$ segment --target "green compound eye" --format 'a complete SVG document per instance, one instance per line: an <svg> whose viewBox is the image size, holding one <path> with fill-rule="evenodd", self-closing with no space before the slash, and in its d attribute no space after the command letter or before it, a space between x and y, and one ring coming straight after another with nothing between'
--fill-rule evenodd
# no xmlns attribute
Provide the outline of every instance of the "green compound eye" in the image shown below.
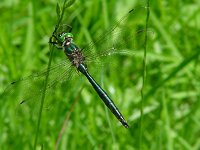
<svg viewBox="0 0 200 150"><path fill-rule="evenodd" d="M63 41L67 38L73 38L73 34L71 33L62 33L59 38L61 42L65 42Z"/></svg>

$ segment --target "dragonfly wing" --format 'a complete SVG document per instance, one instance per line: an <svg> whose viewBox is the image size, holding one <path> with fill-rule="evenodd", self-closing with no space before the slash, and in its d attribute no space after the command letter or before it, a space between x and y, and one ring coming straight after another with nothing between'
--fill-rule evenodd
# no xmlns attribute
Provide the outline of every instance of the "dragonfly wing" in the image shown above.
<svg viewBox="0 0 200 150"><path fill-rule="evenodd" d="M30 105L33 111L33 109L38 110L38 106L36 105L40 105L41 96L43 92L44 82L46 78L48 72L45 68L45 70L31 75L14 82L11 83L5 90L3 94L3 98L7 100L12 100L16 106L18 111L18 108L24 107L24 105ZM71 79L72 75L71 75L73 70L70 63L66 60L58 64L52 66L49 70L49 75L47 85L46 94L47 94L54 91L56 86L61 83L69 81ZM54 90L50 89L54 88Z"/></svg>
<svg viewBox="0 0 200 150"><path fill-rule="evenodd" d="M134 21L139 15L142 21L140 22L144 23L145 18L146 8L141 6L137 8L130 11L126 14L118 21L117 21L113 27L105 31L105 32L92 42L87 45L88 46L83 47L82 51L85 55L89 62L90 61L95 60L95 59L100 57L104 58L104 56L110 56L113 54L122 54L134 52L133 50L136 46L135 45L136 41L137 43L138 35L145 35L141 33L145 33L144 26L142 26L134 24Z"/></svg>

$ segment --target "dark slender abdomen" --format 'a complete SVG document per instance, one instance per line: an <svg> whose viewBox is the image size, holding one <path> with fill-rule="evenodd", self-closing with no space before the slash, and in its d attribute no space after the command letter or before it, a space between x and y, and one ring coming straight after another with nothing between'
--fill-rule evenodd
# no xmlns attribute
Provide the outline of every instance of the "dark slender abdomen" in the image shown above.
<svg viewBox="0 0 200 150"><path fill-rule="evenodd" d="M89 81L92 85L95 90L106 105L116 117L122 124L124 126L127 128L128 128L128 124L127 123L120 112L111 99L107 94L90 75L87 71L87 69L84 64L80 64L78 68L79 71L86 76Z"/></svg>

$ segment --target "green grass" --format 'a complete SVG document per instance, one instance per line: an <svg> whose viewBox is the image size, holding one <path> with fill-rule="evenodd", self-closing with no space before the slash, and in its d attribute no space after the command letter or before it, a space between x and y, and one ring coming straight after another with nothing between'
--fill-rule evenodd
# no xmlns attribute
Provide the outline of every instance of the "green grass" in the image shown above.
<svg viewBox="0 0 200 150"><path fill-rule="evenodd" d="M119 149L166 150L178 149L183 150L196 150L200 149L200 140L199 136L200 130L200 67L199 63L200 45L199 43L200 39L200 9L199 11L200 3L195 1L182 1L150 1L150 13L148 25L147 39L147 43L145 44L144 36L145 32L137 35L133 44L129 40L127 43L133 50L131 55L112 58L114 69L109 71L109 67L103 69L99 68L91 69L91 73L94 77L108 93L128 121L130 128L126 130L103 104L93 90L84 77L73 80L67 85L61 85L55 88L54 94L46 96L42 114L37 143L37 149L54 149L59 138L58 149ZM42 70L47 67L49 59L49 47L48 40L52 33L57 22L56 6L58 2L61 6L64 1L7 1L5 0L0 2L0 10L1 14L0 21L0 93L2 93L9 83L38 71ZM75 2L71 7L67 9L62 22L72 25L76 43L83 45L95 39L118 20L131 9L139 5L146 6L146 1L135 2L131 0L120 1L110 0L94 1L90 0L86 1L81 0ZM18 111L18 102L15 97L22 95L25 87L20 87L15 89L13 95L8 98L0 97L0 149L34 149L39 107L40 103L37 100L35 107L25 106ZM128 21L133 31L137 31L141 28L145 30L147 10L142 11L138 11L134 17ZM60 50L54 49L52 64L66 58ZM143 57L146 48L146 59ZM143 115L141 120L141 111Z"/></svg>

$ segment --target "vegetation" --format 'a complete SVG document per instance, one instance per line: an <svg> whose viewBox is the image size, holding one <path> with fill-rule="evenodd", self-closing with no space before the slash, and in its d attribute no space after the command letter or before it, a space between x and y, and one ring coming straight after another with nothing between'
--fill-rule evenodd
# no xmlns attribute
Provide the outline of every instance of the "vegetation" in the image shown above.
<svg viewBox="0 0 200 150"><path fill-rule="evenodd" d="M147 7L147 1L126 0L122 1L110 0L76 0L70 7L66 8L62 23L72 25L75 40L81 47L96 39L107 29L115 25L120 18L133 8L144 8L135 10L136 12L133 18L127 20L127 24L136 34L133 41L128 40L127 44L132 52L125 55L119 55L111 59L111 63L104 65L107 67L91 67L91 73L108 93L128 121L130 128L126 130L103 104L97 95L84 77L75 77L66 84L62 84L52 89L54 93L46 96L40 123L39 132L37 132L38 113L41 104L39 99L26 105L20 105L16 99L22 95L26 87L17 87L10 96L0 95L0 149L34 149L35 136L37 139L36 149L101 149L160 150L166 149L171 150L200 150L200 74L200 33L200 4L197 0L189 1L150 1L150 7ZM0 5L1 18L0 39L0 93L4 92L5 88L13 81L47 68L51 48L48 43L59 17L56 10L57 2L62 9L63 1L32 1L26 0L18 1L1 0ZM65 58L63 52L55 48L53 52L52 66ZM147 19L148 8L150 8L149 22ZM144 32L147 24L148 30ZM147 39L145 42L145 34L147 34ZM146 48L146 59L144 56Z"/></svg>

